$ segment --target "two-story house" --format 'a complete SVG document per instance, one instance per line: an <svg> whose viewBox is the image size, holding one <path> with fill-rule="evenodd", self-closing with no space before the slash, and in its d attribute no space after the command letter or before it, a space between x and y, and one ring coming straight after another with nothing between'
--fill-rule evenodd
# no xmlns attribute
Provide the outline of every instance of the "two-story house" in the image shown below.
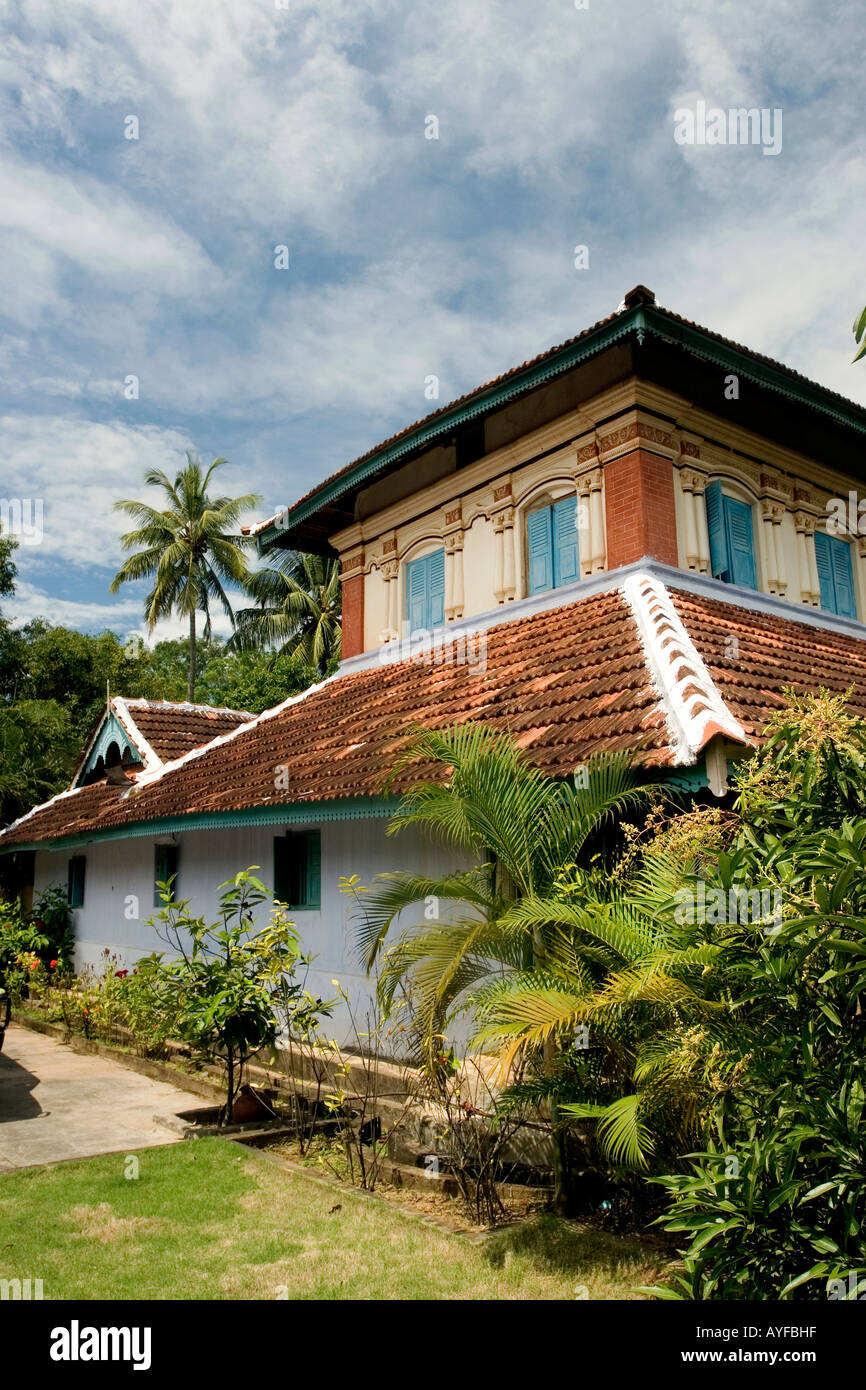
<svg viewBox="0 0 866 1390"><path fill-rule="evenodd" d="M480 720L511 731L532 760L555 776L571 776L594 750L633 748L661 775L705 796L725 795L730 760L748 756L784 689L853 691L852 706L866 714L866 515L861 524L866 409L761 356L658 307L651 292L637 286L608 319L424 418L340 470L255 530L262 555L282 546L340 558L343 586L343 660L337 675L255 718L223 712L232 725L170 757L148 756L131 731L125 765L117 731L96 730L72 788L4 830L0 843L20 878L69 882L81 960L93 960L107 946L130 962L158 944L146 922L161 869L176 868L178 893L210 913L220 879L253 863L291 905L307 947L318 956L312 984L326 994L335 975L364 997L340 877L407 868L440 872L447 854L411 833L388 839L383 832L401 784L386 795L384 780L412 727Z"/></svg>

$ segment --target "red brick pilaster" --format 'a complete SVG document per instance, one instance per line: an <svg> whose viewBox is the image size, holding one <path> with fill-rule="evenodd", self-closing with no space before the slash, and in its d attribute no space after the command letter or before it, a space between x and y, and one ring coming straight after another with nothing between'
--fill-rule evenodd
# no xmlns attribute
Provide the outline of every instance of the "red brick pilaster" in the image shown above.
<svg viewBox="0 0 866 1390"><path fill-rule="evenodd" d="M605 463L604 474L608 569L614 569L648 555L676 568L678 555L672 460L638 448Z"/></svg>
<svg viewBox="0 0 866 1390"><path fill-rule="evenodd" d="M361 654L364 650L364 557L362 551L342 561L342 656L346 658Z"/></svg>

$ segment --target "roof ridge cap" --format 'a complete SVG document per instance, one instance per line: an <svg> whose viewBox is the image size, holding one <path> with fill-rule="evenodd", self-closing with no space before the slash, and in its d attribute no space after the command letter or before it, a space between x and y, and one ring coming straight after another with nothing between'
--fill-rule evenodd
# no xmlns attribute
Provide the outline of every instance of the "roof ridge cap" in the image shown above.
<svg viewBox="0 0 866 1390"><path fill-rule="evenodd" d="M124 697L114 697L123 700L127 707L146 709L170 708L175 710L200 711L211 713L224 713L242 716L246 721L257 717L254 712L233 707L215 706L203 703L184 701L152 700L145 697L128 698Z"/></svg>
<svg viewBox="0 0 866 1390"><path fill-rule="evenodd" d="M673 765L691 765L714 736L720 733L745 746L753 746L753 742L728 707L678 613L665 584L647 571L639 571L626 579L619 590L631 611L641 642L652 682L660 697L659 704L673 741Z"/></svg>

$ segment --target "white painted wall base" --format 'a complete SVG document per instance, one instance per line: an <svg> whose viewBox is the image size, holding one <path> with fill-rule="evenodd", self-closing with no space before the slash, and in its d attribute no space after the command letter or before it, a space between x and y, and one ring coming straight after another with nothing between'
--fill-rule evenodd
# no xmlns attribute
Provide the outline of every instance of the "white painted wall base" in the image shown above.
<svg viewBox="0 0 866 1390"><path fill-rule="evenodd" d="M372 984L358 964L353 919L355 903L339 891L339 877L356 874L368 886L377 873L405 869L437 876L458 866L454 854L429 842L411 827L394 837L387 837L385 818L314 822L291 829L320 829L322 853L322 909L297 911L292 914L305 950L316 957L306 983L312 994L332 999L336 978L350 995L361 1029L372 998ZM86 856L84 906L73 911L77 968L101 965L106 950L117 957L115 968L129 968L144 955L168 948L148 920L159 910L153 906L154 845L169 838L144 836L97 841L73 851ZM240 870L258 865L257 874L270 889L273 881L272 841L281 826L179 832L180 859L176 890L179 897L191 900L191 911L216 921L220 884ZM35 858L35 893L53 884L65 885L70 851L39 850ZM343 1046L353 1043L352 1030L345 1006L339 1007L324 1030ZM406 925L423 922L422 909ZM264 925L268 915L265 904L258 925Z"/></svg>

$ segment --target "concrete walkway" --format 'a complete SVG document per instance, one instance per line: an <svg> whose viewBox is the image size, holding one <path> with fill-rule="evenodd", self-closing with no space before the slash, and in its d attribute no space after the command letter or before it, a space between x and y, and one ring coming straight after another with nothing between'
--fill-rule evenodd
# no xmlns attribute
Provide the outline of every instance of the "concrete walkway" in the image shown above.
<svg viewBox="0 0 866 1390"><path fill-rule="evenodd" d="M154 1116L170 1116L205 1102L190 1093L136 1073L98 1055L82 1054L44 1035L13 1025L8 1029L0 1059L0 1172L57 1161L177 1142L178 1136L155 1122Z"/></svg>

